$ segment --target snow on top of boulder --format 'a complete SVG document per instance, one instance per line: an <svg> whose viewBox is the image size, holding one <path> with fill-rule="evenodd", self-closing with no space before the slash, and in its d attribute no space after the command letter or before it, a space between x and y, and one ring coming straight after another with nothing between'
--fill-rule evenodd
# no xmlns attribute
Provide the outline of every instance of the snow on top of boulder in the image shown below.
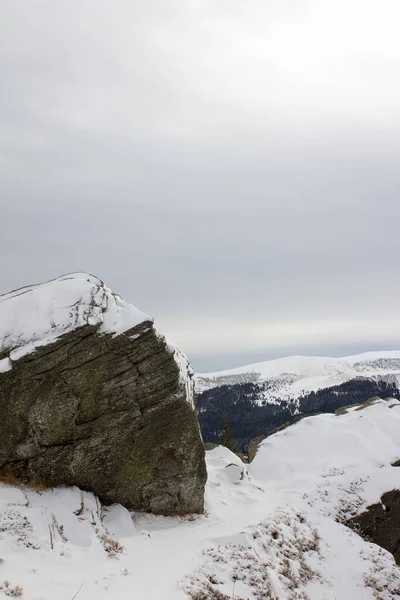
<svg viewBox="0 0 400 600"><path fill-rule="evenodd" d="M0 361L0 373L11 369L12 361L32 352L38 347L54 342L60 336L86 325L99 326L99 332L118 335L145 321L152 321L149 317L132 305L123 301L121 297L114 293L98 278L85 273L72 273L60 277L51 281L18 289L0 296L0 354L8 355Z"/></svg>

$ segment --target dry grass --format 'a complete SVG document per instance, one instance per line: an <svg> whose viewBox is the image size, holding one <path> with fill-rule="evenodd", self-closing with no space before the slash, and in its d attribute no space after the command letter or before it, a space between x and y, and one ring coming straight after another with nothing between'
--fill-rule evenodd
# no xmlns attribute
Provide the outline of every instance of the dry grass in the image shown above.
<svg viewBox="0 0 400 600"><path fill-rule="evenodd" d="M99 536L99 538L103 545L104 549L108 554L110 558L118 558L118 555L123 553L125 547L117 541L112 538L105 535Z"/></svg>
<svg viewBox="0 0 400 600"><path fill-rule="evenodd" d="M182 581L182 587L191 600L243 600L235 592L235 584L241 581L241 587L247 588L255 600L275 600L273 585L270 575L272 570L287 595L288 600L310 600L304 589L305 584L313 580L322 581L322 574L307 563L312 554L316 560L321 560L318 532L307 521L304 515L287 509L280 509L274 517L248 530L243 543L231 542L212 547L204 551L205 561L201 567Z"/></svg>
<svg viewBox="0 0 400 600"><path fill-rule="evenodd" d="M1 584L0 585L0 589L6 596L13 597L21 597L23 594L23 589L20 585L13 586L9 583L10 582L6 580Z"/></svg>
<svg viewBox="0 0 400 600"><path fill-rule="evenodd" d="M195 592L189 592L190 600L232 600L232 596L229 596L214 588L210 585L207 585L201 589L203 590L193 591ZM243 598L239 597L235 597L235 600L244 600ZM265 597L265 600L272 600L272 597Z"/></svg>
<svg viewBox="0 0 400 600"><path fill-rule="evenodd" d="M31 489L35 491L40 492L47 490L49 488L35 475L30 478L18 478L13 474L9 472L4 471L0 471L0 482L4 484L19 487L25 487Z"/></svg>
<svg viewBox="0 0 400 600"><path fill-rule="evenodd" d="M21 480L16 477L12 474L8 472L2 471L0 471L0 482L5 484L8 485L18 486L23 485Z"/></svg>

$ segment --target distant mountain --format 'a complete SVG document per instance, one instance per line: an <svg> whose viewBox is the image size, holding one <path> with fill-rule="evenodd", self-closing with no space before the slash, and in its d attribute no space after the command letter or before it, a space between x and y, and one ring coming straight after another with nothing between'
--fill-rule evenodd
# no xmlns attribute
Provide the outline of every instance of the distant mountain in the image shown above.
<svg viewBox="0 0 400 600"><path fill-rule="evenodd" d="M214 442L219 440L225 413L230 424L232 436L239 448L244 449L251 438L267 434L280 425L299 416L322 412L333 412L338 408L366 400L374 396L400 398L400 351L385 352L371 352L344 358L294 356L214 373L196 375L197 408L203 436L206 441Z"/></svg>

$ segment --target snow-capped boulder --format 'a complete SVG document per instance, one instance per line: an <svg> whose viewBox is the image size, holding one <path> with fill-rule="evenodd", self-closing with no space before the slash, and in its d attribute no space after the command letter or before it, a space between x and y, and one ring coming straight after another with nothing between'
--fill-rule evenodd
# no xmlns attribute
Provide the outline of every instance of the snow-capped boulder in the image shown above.
<svg viewBox="0 0 400 600"><path fill-rule="evenodd" d="M96 494L106 503L120 503L128 507L162 514L202 512L206 471L203 445L195 412L191 369L184 356L154 328L152 319L116 295L97 278L83 273L74 273L43 284L24 288L0 296L0 469L23 479L37 480L48 486L75 485Z"/></svg>

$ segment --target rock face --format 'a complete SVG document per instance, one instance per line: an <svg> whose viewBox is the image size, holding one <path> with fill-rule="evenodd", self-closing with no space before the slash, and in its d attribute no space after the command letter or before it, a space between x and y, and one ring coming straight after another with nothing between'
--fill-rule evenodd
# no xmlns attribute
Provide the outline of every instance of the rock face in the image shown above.
<svg viewBox="0 0 400 600"><path fill-rule="evenodd" d="M369 506L366 511L360 515L355 517L348 521L348 525L357 531L369 541L374 542L392 553L398 565L400 565L400 490L393 490L382 495L380 503Z"/></svg>
<svg viewBox="0 0 400 600"><path fill-rule="evenodd" d="M183 355L157 332L151 319L117 296L95 277L77 273L44 284L24 288L0 297L0 470L28 480L38 480L48 486L75 485L94 493L105 503L120 503L130 508L164 514L180 514L202 511L206 476L204 449L195 412L191 369Z"/></svg>

